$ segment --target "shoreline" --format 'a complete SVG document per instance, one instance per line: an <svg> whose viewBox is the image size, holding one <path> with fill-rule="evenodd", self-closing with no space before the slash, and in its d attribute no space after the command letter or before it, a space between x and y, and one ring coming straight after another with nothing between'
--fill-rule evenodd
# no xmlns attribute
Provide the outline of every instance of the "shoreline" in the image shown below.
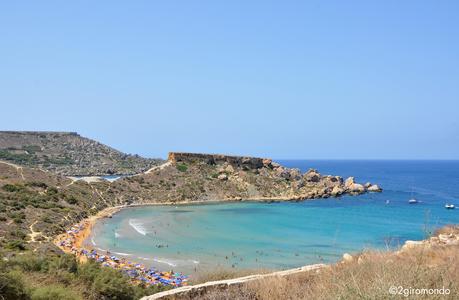
<svg viewBox="0 0 459 300"><path fill-rule="evenodd" d="M148 206L181 206L204 205L215 205L227 203L240 203L244 202L255 203L270 203L293 202L299 202L311 200L320 200L325 198L316 198L301 200L297 200L289 198L282 198L278 197L274 198L268 197L262 198L237 199L209 200L188 201L188 200L176 202L167 201L167 202L138 203L108 207L103 209L94 215L88 217L73 225L67 232L60 234L53 240L53 244L66 253L75 255L79 263L84 263L94 257L87 257L93 255L111 257L110 250L103 251L102 249L94 250L96 248L88 244L88 239L91 235L94 227L98 221L106 218L110 218L124 209ZM69 239L69 233L73 241L69 244L63 243ZM132 264L140 265L144 268L146 267L137 261ZM127 261L128 258L124 257L118 260ZM91 249L90 251L86 249Z"/></svg>
<svg viewBox="0 0 459 300"><path fill-rule="evenodd" d="M76 248L82 248L83 245L87 238L91 235L93 226L95 225L98 220L106 218L110 218L113 214L117 213L123 206L117 206L113 207L109 207L104 209L100 211L96 214L82 220L78 223L71 226L73 227L82 225L83 229L82 231L79 231L79 234L74 236L75 241L73 245ZM62 247L60 244L63 240L68 234L68 232L57 235L53 241L53 245L54 244L66 253L72 253L72 251L66 247ZM80 259L82 257L77 257Z"/></svg>
<svg viewBox="0 0 459 300"><path fill-rule="evenodd" d="M115 256L108 250L104 251L100 250L98 251L91 247L85 247L84 243L91 233L91 231L97 220L104 218L109 218L123 207L121 206L105 208L95 215L82 220L78 224L74 224L71 228L64 233L57 236L53 242L56 246L64 252L70 254L75 255L79 263L85 263L91 260L100 263L100 267L108 267L124 273L129 276L133 284L162 285L166 286L179 287L188 285L188 276L170 271L160 271L155 268L146 266L138 262L132 262L122 257Z"/></svg>
<svg viewBox="0 0 459 300"><path fill-rule="evenodd" d="M105 208L94 215L88 217L73 225L84 224L84 230L79 234L75 236L75 246L79 248L83 246L84 243L91 234L93 227L96 223L98 221L105 218L110 218L115 214L124 209L148 206L176 206L199 205L207 204L212 205L223 203L230 203L249 202L258 203L263 202L270 203L291 202L287 200L276 198L248 198L250 199L238 200L234 199L214 200L184 201L176 202L148 203L138 203L109 207ZM62 233L53 238L53 243L66 253L72 253L69 249L59 246L59 244L66 235L66 233ZM307 199L310 200L317 200L315 199ZM271 200L269 202L265 200Z"/></svg>
<svg viewBox="0 0 459 300"><path fill-rule="evenodd" d="M101 219L110 218L115 214L125 209L148 206L182 206L205 205L215 205L227 203L241 203L245 202L252 203L270 203L293 202L297 202L318 200L322 200L327 198L315 198L299 200L286 197L278 197L274 198L270 197L262 197L264 198L256 197L258 198L236 199L210 200L203 200L191 201L187 200L176 202L169 201L165 202L138 203L108 207L103 209L94 215L87 217L71 227L82 225L84 229L74 236L75 242L74 244L75 248L82 248L89 237L95 224ZM53 238L53 243L63 251L66 253L72 253L71 249L66 248L59 245L68 233L62 233ZM337 197L330 197L333 198L340 198L341 196Z"/></svg>

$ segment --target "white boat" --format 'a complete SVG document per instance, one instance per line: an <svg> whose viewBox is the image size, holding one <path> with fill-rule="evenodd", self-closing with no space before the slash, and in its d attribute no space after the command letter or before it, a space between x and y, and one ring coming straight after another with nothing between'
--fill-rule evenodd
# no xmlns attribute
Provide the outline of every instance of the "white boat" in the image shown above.
<svg viewBox="0 0 459 300"><path fill-rule="evenodd" d="M418 200L414 198L414 195L413 188L411 188L411 199L409 200L408 201L409 204L417 204L419 201Z"/></svg>
<svg viewBox="0 0 459 300"><path fill-rule="evenodd" d="M446 204L445 207L447 209L455 209L455 205L451 204Z"/></svg>

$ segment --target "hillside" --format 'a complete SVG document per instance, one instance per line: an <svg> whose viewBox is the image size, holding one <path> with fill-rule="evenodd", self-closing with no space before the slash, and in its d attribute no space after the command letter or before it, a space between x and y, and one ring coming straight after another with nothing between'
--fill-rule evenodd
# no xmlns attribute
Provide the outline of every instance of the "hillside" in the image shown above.
<svg viewBox="0 0 459 300"><path fill-rule="evenodd" d="M106 181L89 184L83 181L73 181L66 177L39 170L16 166L11 164L0 162L0 248L5 249L36 249L42 246L51 247L51 242L56 235L83 218L96 213L105 207L119 204L114 196L104 197L104 192L110 184Z"/></svg>
<svg viewBox="0 0 459 300"><path fill-rule="evenodd" d="M65 254L52 243L56 235L63 232L78 221L96 213L106 207L120 204L115 196L104 193L110 183L106 181L89 184L83 181L73 181L68 178L39 170L16 166L8 163L0 162L0 299L10 300L25 299L66 299L70 300L91 299L120 299L133 300L165 288L161 287L133 286L128 277L113 269L101 268L97 263L78 264L74 256Z"/></svg>
<svg viewBox="0 0 459 300"><path fill-rule="evenodd" d="M143 172L160 163L161 159L151 159L143 158L137 155L126 154L93 140L81 136L73 132L49 132L27 131L0 131L0 160L6 161L23 166L35 168L39 168L63 175L128 175Z"/></svg>

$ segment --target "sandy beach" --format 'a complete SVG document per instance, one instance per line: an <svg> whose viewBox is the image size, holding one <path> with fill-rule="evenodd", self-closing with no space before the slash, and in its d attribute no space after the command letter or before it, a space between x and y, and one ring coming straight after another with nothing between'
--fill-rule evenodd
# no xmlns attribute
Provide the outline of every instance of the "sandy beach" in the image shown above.
<svg viewBox="0 0 459 300"><path fill-rule="evenodd" d="M108 267L119 270L129 276L134 284L165 285L176 287L187 285L188 277L181 273L167 272L160 271L154 268L148 267L140 263L128 261L127 259L113 255L110 251L98 251L90 247L86 247L84 243L86 239L90 236L93 227L97 220L110 217L125 206L118 206L104 209L95 215L85 219L69 228L66 232L58 236L54 241L57 246L65 252L71 254L75 255L80 263L86 263L89 259L100 263L102 267Z"/></svg>
<svg viewBox="0 0 459 300"><path fill-rule="evenodd" d="M73 246L76 248L80 248L83 246L84 242L90 235L93 227L97 220L110 217L121 209L126 206L118 206L114 207L111 207L104 209L96 214L85 219L78 224L81 225L82 230L81 230L76 234L74 236L74 241ZM55 244L66 253L71 253L72 251L67 247L63 247L59 244L63 239L67 237L68 233L64 233L59 235L58 235L54 241L54 245Z"/></svg>

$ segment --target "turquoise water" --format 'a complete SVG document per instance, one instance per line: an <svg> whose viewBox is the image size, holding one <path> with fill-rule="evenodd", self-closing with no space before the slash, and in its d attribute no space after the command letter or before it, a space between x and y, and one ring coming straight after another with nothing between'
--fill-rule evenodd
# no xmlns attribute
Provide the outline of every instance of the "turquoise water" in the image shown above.
<svg viewBox="0 0 459 300"><path fill-rule="evenodd" d="M152 206L131 208L123 210L112 218L102 221L96 226L91 239L95 247L117 253L122 256L164 269L187 272L193 272L217 267L283 269L321 262L332 262L340 259L344 252L357 252L367 248L395 248L408 239L415 240L424 238L428 232L448 223L459 223L459 210L445 210L445 203L459 204L459 161L428 162L402 161L282 161L284 165L305 170L310 167L317 168L321 173L345 176L353 175L361 182L371 181L380 184L384 189L383 193L367 194L355 197L349 196L300 202L276 203L233 203L181 206ZM410 205L406 202L413 196L420 200L420 204Z"/></svg>

